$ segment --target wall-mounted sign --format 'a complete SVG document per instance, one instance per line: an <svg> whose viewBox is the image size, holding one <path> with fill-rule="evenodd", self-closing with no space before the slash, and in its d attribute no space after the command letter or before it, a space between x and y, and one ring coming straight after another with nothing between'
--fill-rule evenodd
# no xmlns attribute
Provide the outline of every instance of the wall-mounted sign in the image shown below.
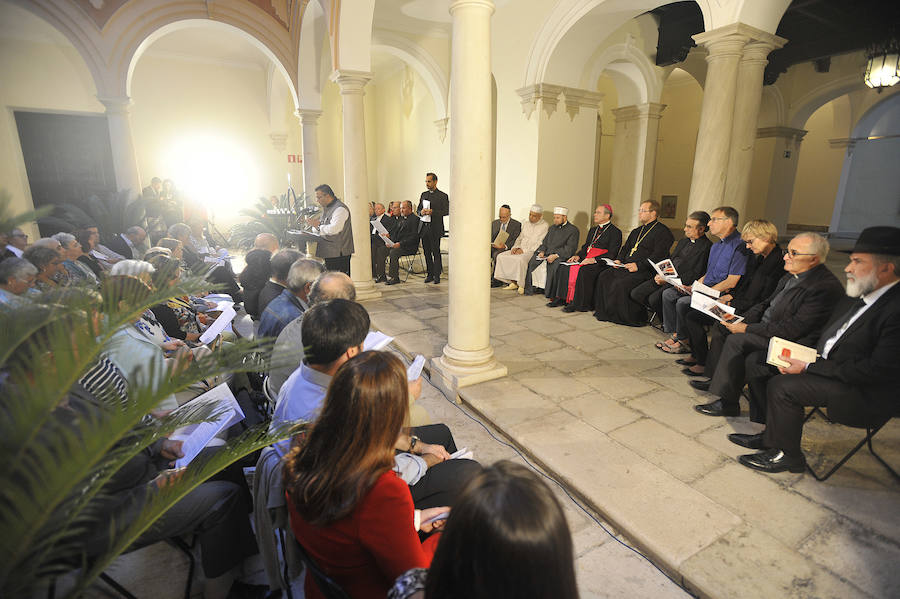
<svg viewBox="0 0 900 599"><path fill-rule="evenodd" d="M302 159L301 155L295 154L289 154L288 153L287 158L288 163L302 163Z"/></svg>

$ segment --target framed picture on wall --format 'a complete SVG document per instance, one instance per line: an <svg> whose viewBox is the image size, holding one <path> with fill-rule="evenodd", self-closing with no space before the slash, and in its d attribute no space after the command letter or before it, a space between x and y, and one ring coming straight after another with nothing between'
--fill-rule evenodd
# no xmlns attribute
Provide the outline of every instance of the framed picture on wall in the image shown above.
<svg viewBox="0 0 900 599"><path fill-rule="evenodd" d="M677 212L677 207L678 195L662 195L660 202L660 218L675 219Z"/></svg>

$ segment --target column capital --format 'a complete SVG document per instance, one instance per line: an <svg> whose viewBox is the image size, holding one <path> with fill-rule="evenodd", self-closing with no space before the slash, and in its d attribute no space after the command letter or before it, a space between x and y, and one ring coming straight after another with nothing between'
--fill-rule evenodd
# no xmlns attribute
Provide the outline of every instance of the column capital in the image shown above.
<svg viewBox="0 0 900 599"><path fill-rule="evenodd" d="M360 71L340 69L335 71L331 74L330 79L339 85L341 95L345 95L356 94L363 95L365 86L372 78L372 74L365 71Z"/></svg>
<svg viewBox="0 0 900 599"><path fill-rule="evenodd" d="M449 7L449 12L452 16L457 10L474 8L488 10L490 16L495 10L495 6L493 0L454 0Z"/></svg>
<svg viewBox="0 0 900 599"><path fill-rule="evenodd" d="M559 97L563 90L562 86L543 83L539 83L515 90L520 95L523 112L528 120L536 108L539 100L549 119L556 109L559 101Z"/></svg>
<svg viewBox="0 0 900 599"><path fill-rule="evenodd" d="M440 119L434 121L434 125L436 126L439 138L442 144L445 141L448 128L449 121L449 117L444 118Z"/></svg>
<svg viewBox="0 0 900 599"><path fill-rule="evenodd" d="M294 112L294 116L297 117L302 125L316 125L319 118L323 113L323 110L303 109L299 109Z"/></svg>
<svg viewBox="0 0 900 599"><path fill-rule="evenodd" d="M645 104L627 106L618 108L612 110L617 123L641 119L660 119L667 105L658 103L643 103Z"/></svg>
<svg viewBox="0 0 900 599"><path fill-rule="evenodd" d="M765 58L773 49L781 47L787 43L786 39L756 28L739 22L691 36L698 46L704 46L708 52L707 61L713 60L717 58L737 55L741 56L748 45L754 49L750 60L757 59L758 54L764 52L761 58Z"/></svg>
<svg viewBox="0 0 900 599"><path fill-rule="evenodd" d="M98 100L105 106L107 114L129 114L132 103L131 98L127 96L113 97L105 97L97 96Z"/></svg>
<svg viewBox="0 0 900 599"><path fill-rule="evenodd" d="M760 40L751 39L745 46L743 50L742 63L758 63L764 66L768 63L768 56L773 50L781 48L786 44L788 40L777 36L771 36L771 39L758 39Z"/></svg>
<svg viewBox="0 0 900 599"><path fill-rule="evenodd" d="M604 94L597 92L576 88L564 87L563 92L566 104L566 111L569 115L571 121L579 113L581 107L599 110L602 105L602 101Z"/></svg>

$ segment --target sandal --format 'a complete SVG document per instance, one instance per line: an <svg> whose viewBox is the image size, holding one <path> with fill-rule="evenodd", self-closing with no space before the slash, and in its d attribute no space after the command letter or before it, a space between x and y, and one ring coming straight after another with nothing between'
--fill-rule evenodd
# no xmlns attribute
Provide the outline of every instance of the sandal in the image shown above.
<svg viewBox="0 0 900 599"><path fill-rule="evenodd" d="M656 343L655 346L656 348L661 350L665 347L674 348L674 343L678 342L677 338L673 336L666 339L665 341Z"/></svg>
<svg viewBox="0 0 900 599"><path fill-rule="evenodd" d="M671 354L685 354L690 353L690 350L685 343L679 342L677 346L669 346L667 345L659 349L664 352Z"/></svg>

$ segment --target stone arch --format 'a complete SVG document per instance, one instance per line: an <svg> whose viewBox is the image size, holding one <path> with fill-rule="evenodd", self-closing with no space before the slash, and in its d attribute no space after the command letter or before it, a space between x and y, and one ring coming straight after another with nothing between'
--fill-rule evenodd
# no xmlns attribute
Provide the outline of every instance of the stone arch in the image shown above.
<svg viewBox="0 0 900 599"><path fill-rule="evenodd" d="M297 76L299 104L301 109L321 110L321 94L328 74L323 66L326 56L331 60L331 55L325 53L325 41L328 34L328 15L319 0L310 0L306 6L301 23L298 58L298 72Z"/></svg>
<svg viewBox="0 0 900 599"><path fill-rule="evenodd" d="M404 37L399 35L385 32L376 32L373 38L371 47L373 51L378 50L389 54L410 65L425 82L432 97L438 118L445 118L449 116L448 107L449 83L447 76L433 57L416 44Z"/></svg>
<svg viewBox="0 0 900 599"><path fill-rule="evenodd" d="M98 95L102 95L107 88L109 84L105 58L101 49L103 43L94 23L73 3L59 3L48 0L8 0L11 4L22 8L46 22L63 35L70 42L80 55L92 76Z"/></svg>
<svg viewBox="0 0 900 599"><path fill-rule="evenodd" d="M867 137L872 133L875 126L882 117L889 112L896 109L897 102L900 102L900 92L893 92L895 93L882 98L868 109L858 120L852 131L851 138L858 138Z"/></svg>
<svg viewBox="0 0 900 599"><path fill-rule="evenodd" d="M337 7L336 13L333 7L329 17L329 32L331 37L332 53L332 63L335 70L369 72L371 68L371 49L375 0L356 0L352 2L333 2Z"/></svg>
<svg viewBox="0 0 900 599"><path fill-rule="evenodd" d="M860 89L861 79L860 74L852 74L832 81L812 89L792 103L787 115L788 126L799 129L803 128L808 120L816 110L833 99Z"/></svg>
<svg viewBox="0 0 900 599"><path fill-rule="evenodd" d="M608 10L611 16L604 20L604 30L609 34L629 20L643 13L669 3L664 0L653 0L637 3L627 0L560 0L548 16L532 44L526 64L524 87L545 82L550 61L566 34L584 17L596 8L601 7ZM713 13L717 10L718 4L709 0L694 0L700 8L706 29L710 29L710 23L716 22Z"/></svg>
<svg viewBox="0 0 900 599"><path fill-rule="evenodd" d="M295 107L299 107L296 82L296 57L293 53L289 32L271 16L247 2L223 2L216 14L216 20L210 19L206 9L201 6L194 8L184 8L179 2L160 5L150 2L130 2L117 11L104 28L114 39L111 45L113 49L109 62L113 70L114 86L111 91L116 95L129 96L135 66L143 53L153 42L170 32L189 27L211 27L239 35L258 49L271 60L290 88Z"/></svg>
<svg viewBox="0 0 900 599"><path fill-rule="evenodd" d="M615 82L618 89L620 82L627 83L622 88L625 94L620 93L620 105L643 104L649 102L658 102L662 92L663 82L656 72L656 68L639 48L627 43L612 45L607 49L595 60L581 86L587 89L595 89L597 80L604 71L608 72ZM633 88L633 92L629 93L629 87ZM636 91L637 97L631 97Z"/></svg>

